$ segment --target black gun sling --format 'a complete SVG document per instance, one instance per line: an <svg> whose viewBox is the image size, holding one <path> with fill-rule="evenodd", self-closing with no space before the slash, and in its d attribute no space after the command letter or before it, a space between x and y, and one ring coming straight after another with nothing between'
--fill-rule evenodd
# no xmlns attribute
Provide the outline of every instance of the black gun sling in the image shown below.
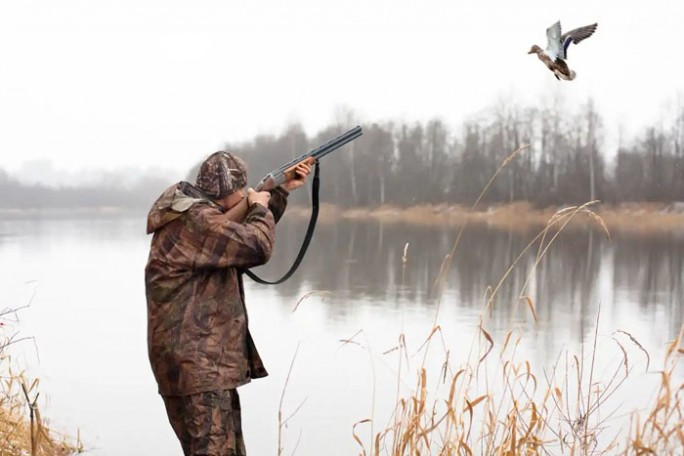
<svg viewBox="0 0 684 456"><path fill-rule="evenodd" d="M312 214L307 229L305 237L300 248L300 250L293 264L284 276L278 280L274 281L265 281L249 270L243 270L246 275L258 283L266 285L276 285L284 282L292 276L299 266L305 255L311 240L313 236L319 209L319 161L316 160L312 188Z"/></svg>

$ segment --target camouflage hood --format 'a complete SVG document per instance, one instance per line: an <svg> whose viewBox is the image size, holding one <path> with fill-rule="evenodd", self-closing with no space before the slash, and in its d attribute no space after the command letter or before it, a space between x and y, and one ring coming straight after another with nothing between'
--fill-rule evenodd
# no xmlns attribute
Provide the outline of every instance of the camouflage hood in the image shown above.
<svg viewBox="0 0 684 456"><path fill-rule="evenodd" d="M167 188L153 204L148 214L146 234L151 234L167 224L178 218L196 204L207 204L219 208L221 207L213 201L194 186L187 182L180 182Z"/></svg>

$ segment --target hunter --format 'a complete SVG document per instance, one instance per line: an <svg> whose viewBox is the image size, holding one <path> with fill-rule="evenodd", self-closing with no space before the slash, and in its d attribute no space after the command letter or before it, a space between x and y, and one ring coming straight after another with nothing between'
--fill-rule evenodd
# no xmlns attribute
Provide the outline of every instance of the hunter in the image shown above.
<svg viewBox="0 0 684 456"><path fill-rule="evenodd" d="M295 178L267 193L246 189L247 167L243 160L229 152L215 152L202 163L195 184L180 182L166 189L153 205L148 215L147 234L154 233L145 274L148 320L148 347L150 363L172 427L180 441L184 455L246 456L241 423L241 411L237 388L267 374L249 330L241 270L267 263L273 250L275 224L285 211L288 193L302 186L311 170L310 166L302 164L297 167ZM246 197L250 207L243 224L229 220L223 213Z"/></svg>

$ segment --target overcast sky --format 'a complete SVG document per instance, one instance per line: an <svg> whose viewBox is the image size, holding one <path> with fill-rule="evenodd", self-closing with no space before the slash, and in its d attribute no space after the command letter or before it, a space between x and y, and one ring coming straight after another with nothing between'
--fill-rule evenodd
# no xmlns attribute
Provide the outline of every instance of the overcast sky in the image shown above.
<svg viewBox="0 0 684 456"><path fill-rule="evenodd" d="M225 142L249 139L258 133L278 133L292 121L300 121L311 135L333 120L336 109L343 105L358 112L364 121L442 119L454 127L502 97L529 103L558 91L570 104L580 104L592 96L605 119L608 134L613 136L619 124L632 131L658 119L684 87L684 64L679 54L684 2L663 0L607 2L577 0L570 2L487 0L288 1L118 0L112 1L4 0L0 4L0 168L16 170L23 161L50 157L59 168L138 166L144 168L158 164L178 169L187 168ZM578 74L576 81L558 82L529 49L533 43L546 47L545 29L559 18L565 30L598 21L596 34L569 51L569 64Z"/></svg>

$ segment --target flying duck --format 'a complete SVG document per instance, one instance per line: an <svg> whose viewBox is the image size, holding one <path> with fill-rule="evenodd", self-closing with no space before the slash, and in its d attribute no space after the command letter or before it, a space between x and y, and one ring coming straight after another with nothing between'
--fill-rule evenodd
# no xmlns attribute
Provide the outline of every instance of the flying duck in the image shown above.
<svg viewBox="0 0 684 456"><path fill-rule="evenodd" d="M537 54L538 58L553 72L556 79L573 80L576 76L575 71L570 70L566 62L568 49L571 43L577 44L583 40L591 36L595 31L597 27L597 23L577 28L563 34L561 34L561 26L559 20L546 30L548 44L545 50L536 45L532 46L528 54Z"/></svg>

